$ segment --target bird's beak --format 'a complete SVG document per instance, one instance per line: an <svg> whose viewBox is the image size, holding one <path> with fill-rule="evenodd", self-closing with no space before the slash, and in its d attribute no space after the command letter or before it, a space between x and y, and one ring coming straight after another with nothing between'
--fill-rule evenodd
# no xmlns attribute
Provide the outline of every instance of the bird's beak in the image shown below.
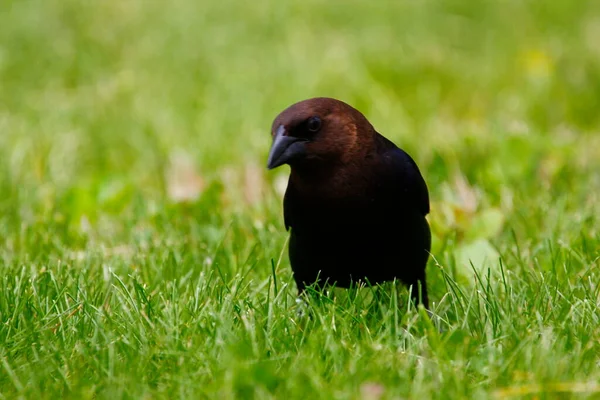
<svg viewBox="0 0 600 400"><path fill-rule="evenodd" d="M268 158L267 165L267 169L273 169L283 164L289 163L305 154L305 146L306 140L304 139L288 136L284 126L280 125L275 134Z"/></svg>

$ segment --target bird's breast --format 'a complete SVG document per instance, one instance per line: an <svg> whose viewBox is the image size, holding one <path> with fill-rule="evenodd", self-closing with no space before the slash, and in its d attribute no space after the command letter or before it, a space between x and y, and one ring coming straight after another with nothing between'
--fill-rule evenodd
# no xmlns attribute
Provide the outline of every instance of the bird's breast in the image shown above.
<svg viewBox="0 0 600 400"><path fill-rule="evenodd" d="M341 241L345 243L360 241L380 234L387 229L389 223L395 224L397 219L393 212L387 212L381 203L371 198L362 198L358 200L345 199L347 201L329 202L323 201L311 204L305 203L296 208L294 219L295 223L292 227L297 233L328 238L327 241Z"/></svg>

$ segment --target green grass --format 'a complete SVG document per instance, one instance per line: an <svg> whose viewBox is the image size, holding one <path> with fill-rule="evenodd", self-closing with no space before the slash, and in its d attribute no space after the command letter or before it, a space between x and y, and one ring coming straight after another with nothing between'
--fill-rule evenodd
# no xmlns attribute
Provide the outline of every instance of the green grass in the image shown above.
<svg viewBox="0 0 600 400"><path fill-rule="evenodd" d="M600 398L600 205L600 2L567 0L322 2L316 0L240 2L149 1L5 0L0 9L0 398L271 398L326 399L475 398ZM334 96L360 108L380 131L414 156L429 184L432 201L433 257L428 270L434 320L407 306L407 290L397 285L329 293L303 306L296 303L295 290L285 250L287 237L281 217L281 188L288 170L265 171L271 120L288 104L313 96Z"/></svg>

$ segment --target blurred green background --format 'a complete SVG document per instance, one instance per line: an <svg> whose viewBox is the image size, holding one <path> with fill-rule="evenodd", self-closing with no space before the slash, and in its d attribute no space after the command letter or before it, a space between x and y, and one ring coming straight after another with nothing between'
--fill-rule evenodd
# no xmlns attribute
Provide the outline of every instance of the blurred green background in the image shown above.
<svg viewBox="0 0 600 400"><path fill-rule="evenodd" d="M546 271L566 286L597 278L600 238L598 229L600 172L600 2L594 1L326 1L151 1L3 0L0 4L0 262L2 266L1 335L5 377L0 377L0 394L36 396L81 393L124 396L174 394L184 397L210 386L222 395L280 396L321 393L323 397L361 393L352 381L334 384L331 365L304 363L324 380L312 387L296 376L296 385L254 393L215 365L238 365L236 353L224 359L222 338L212 343L211 367L186 358L206 349L206 344L171 348L190 369L185 373L155 355L166 357L160 341L184 336L174 321L173 330L149 329L141 319L126 330L142 341L105 353L106 343L122 343L127 316L150 303L166 327L170 308L203 301L213 305L180 321L189 329L195 316L221 309L223 303L211 303L211 290L193 295L209 276L220 276L212 290L243 286L235 304L266 301L272 276L271 260L278 261L286 240L281 215L281 198L288 170L269 172L264 168L273 118L288 105L313 96L335 97L360 109L379 131L410 153L419 165L431 191L434 246L429 272L434 299L452 326L455 307L442 301L448 290L445 274L467 288L474 286L473 272L496 274L500 258L519 284L508 291L528 305L537 297L528 287ZM481 385L507 384L513 368L499 355L498 375L473 375L464 383L431 380L419 387L390 376L387 385L403 396L436 394L438 390L465 396L488 393ZM571 369L535 374L533 380L589 374L599 354ZM132 304L125 299L109 324L99 316L101 307L126 295L114 287L130 290ZM131 363L151 363L159 371L170 371L164 379L125 367ZM505 315L507 326L530 326L520 307ZM276 266L280 285L292 285L287 256ZM570 286L575 297L596 303L597 293ZM110 373L92 362L116 356L117 368ZM471 331L473 353L488 348L488 342ZM223 330L233 342L242 341L234 322ZM271 372L275 381L293 365L282 361ZM60 342L47 326L66 324ZM286 319L296 315L288 307L276 302ZM307 361L319 354L320 346L308 347ZM264 377L257 372L247 381L250 388ZM296 354L300 345L290 338L290 354ZM558 325L565 315L548 317ZM583 355L565 346L565 354ZM194 374L203 369L211 378ZM293 299L293 284L286 293Z"/></svg>
<svg viewBox="0 0 600 400"><path fill-rule="evenodd" d="M275 115L289 104L315 95L340 98L362 110L379 130L411 153L422 168L435 200L443 200L442 189L460 174L482 191L483 200L499 206L506 191L522 201L543 190L546 202L580 185L595 184L600 96L600 8L596 2L466 2L462 1L422 2L261 2L245 5L238 2L103 2L94 5L78 1L6 2L2 6L0 68L2 87L0 97L2 198L3 214L22 217L26 223L43 211L57 211L69 220L127 211L134 196L149 204L166 200L169 167L181 160L206 182L223 181L223 173L230 168L232 176L249 165L262 167L269 144L269 126Z"/></svg>

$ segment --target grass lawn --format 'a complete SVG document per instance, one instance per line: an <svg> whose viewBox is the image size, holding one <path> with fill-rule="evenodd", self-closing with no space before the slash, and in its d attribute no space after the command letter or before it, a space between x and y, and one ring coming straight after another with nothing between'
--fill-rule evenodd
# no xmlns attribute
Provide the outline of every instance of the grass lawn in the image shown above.
<svg viewBox="0 0 600 400"><path fill-rule="evenodd" d="M0 5L0 398L44 399L199 398L324 399L529 398L533 399L600 398L600 1L547 0L335 1L152 1L4 0ZM400 285L332 291L304 305L297 303L287 255L281 203L288 167L269 172L265 167L272 118L291 103L314 96L333 96L360 108L378 130L414 156L428 183L432 200L433 258L427 267L434 320L408 305L407 291Z"/></svg>

